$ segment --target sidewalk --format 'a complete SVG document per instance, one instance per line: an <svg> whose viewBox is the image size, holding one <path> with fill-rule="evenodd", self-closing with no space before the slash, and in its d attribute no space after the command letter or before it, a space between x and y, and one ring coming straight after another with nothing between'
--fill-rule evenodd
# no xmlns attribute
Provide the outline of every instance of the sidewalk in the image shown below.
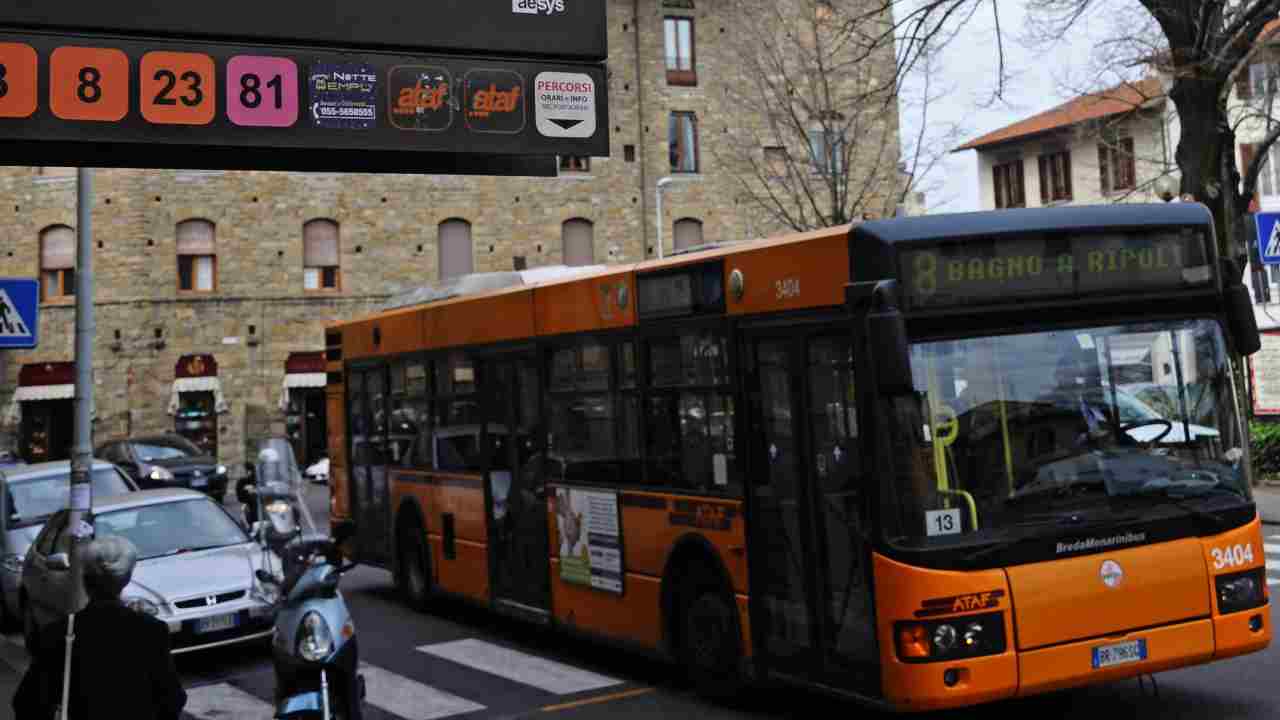
<svg viewBox="0 0 1280 720"><path fill-rule="evenodd" d="M1253 488L1253 496L1263 523L1272 524L1280 524L1280 486L1262 484Z"/></svg>

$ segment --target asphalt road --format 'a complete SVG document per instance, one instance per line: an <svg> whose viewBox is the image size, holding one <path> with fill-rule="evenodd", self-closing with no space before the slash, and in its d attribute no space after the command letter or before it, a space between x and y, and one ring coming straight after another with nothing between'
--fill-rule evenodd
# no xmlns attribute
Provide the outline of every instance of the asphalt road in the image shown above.
<svg viewBox="0 0 1280 720"><path fill-rule="evenodd" d="M557 715L564 720L591 719L696 717L700 720L842 716L881 717L842 700L803 690L755 690L728 704L713 704L694 695L674 667L562 636L456 603L441 600L426 613L409 609L395 596L389 573L361 567L344 576L343 590L354 616L369 689L367 717L373 720L445 718L464 720ZM1210 665L1159 674L1157 695L1134 680L932 716L944 718L988 718L994 710L1042 720L1090 716L1175 719L1275 718L1280 707L1280 691L1274 681L1280 674L1280 648L1274 646L1262 653ZM190 694L186 717L207 720L235 718L269 718L273 678L265 646L221 649L199 656L180 656L177 664ZM313 486L308 502L318 521L324 521L327 498L324 486ZM1273 544L1280 544L1280 526L1267 526Z"/></svg>

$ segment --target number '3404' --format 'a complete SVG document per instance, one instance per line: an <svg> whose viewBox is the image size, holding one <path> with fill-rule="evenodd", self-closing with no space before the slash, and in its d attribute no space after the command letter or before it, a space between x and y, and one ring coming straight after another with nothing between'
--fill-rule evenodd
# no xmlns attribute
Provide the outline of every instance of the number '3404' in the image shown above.
<svg viewBox="0 0 1280 720"><path fill-rule="evenodd" d="M1237 545L1211 549L1215 570L1254 563L1254 555L1251 544L1235 544Z"/></svg>

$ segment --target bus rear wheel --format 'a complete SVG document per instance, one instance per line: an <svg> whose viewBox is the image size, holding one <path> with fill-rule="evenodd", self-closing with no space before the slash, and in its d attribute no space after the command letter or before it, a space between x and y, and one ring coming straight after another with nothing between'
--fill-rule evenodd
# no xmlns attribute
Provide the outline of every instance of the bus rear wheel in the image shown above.
<svg viewBox="0 0 1280 720"><path fill-rule="evenodd" d="M695 688L700 694L717 699L728 699L743 689L745 681L741 671L742 653L737 619L732 606L721 590L698 586L685 593L680 628L680 659Z"/></svg>
<svg viewBox="0 0 1280 720"><path fill-rule="evenodd" d="M398 541L398 578L402 593L407 603L415 609L425 609L430 593L430 576L423 530L420 524L414 520L403 524Z"/></svg>

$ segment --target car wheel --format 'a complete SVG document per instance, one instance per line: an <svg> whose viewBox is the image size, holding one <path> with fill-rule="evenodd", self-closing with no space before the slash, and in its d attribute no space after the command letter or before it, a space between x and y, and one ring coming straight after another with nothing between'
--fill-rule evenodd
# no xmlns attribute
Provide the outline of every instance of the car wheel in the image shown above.
<svg viewBox="0 0 1280 720"><path fill-rule="evenodd" d="M717 699L733 697L742 689L745 683L740 669L742 656L738 623L732 607L719 588L704 586L690 587L684 592L680 631L680 659L698 692L706 696Z"/></svg>

